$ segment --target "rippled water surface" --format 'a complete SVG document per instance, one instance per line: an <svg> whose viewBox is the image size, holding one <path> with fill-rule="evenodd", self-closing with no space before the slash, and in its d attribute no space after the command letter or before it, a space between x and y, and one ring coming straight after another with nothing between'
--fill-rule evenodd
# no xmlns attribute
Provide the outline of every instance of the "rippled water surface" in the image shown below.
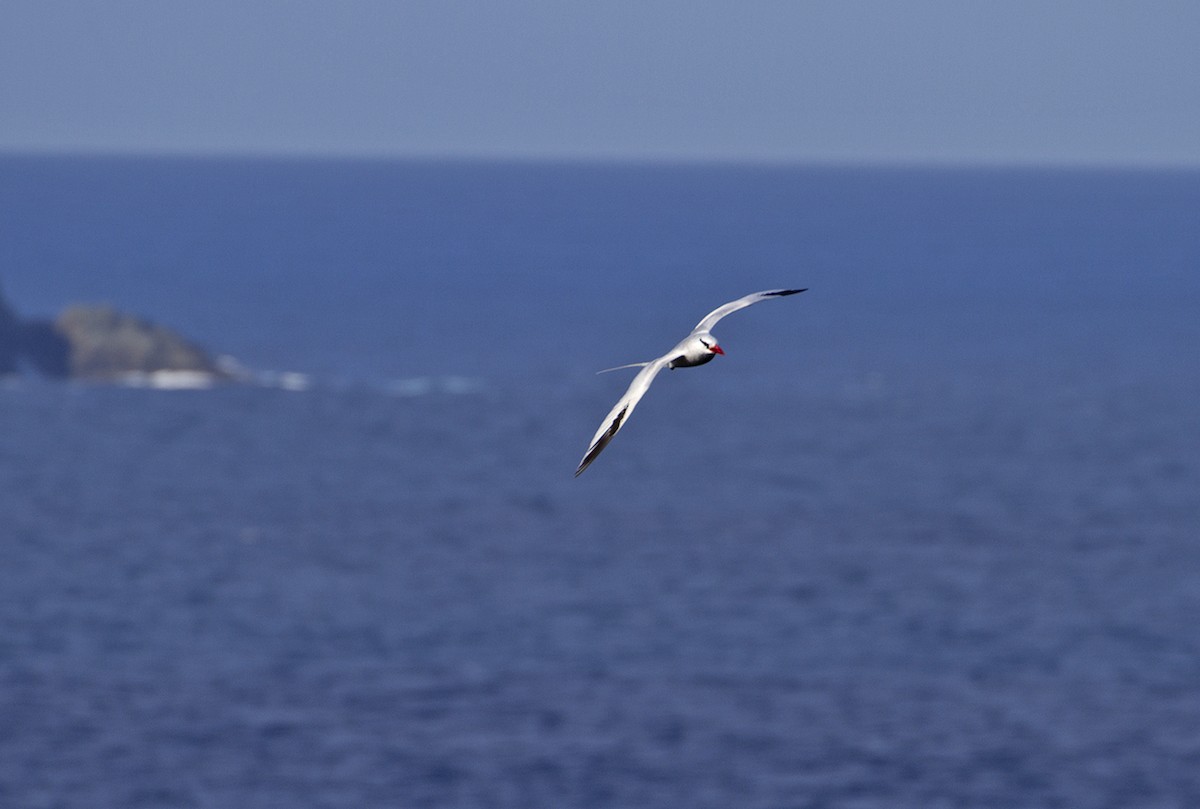
<svg viewBox="0 0 1200 809"><path fill-rule="evenodd" d="M388 166L8 161L4 212L23 227L7 240L0 276L13 303L33 311L105 292L259 368L304 370L315 383L302 393L253 387L172 392L11 381L0 386L0 804L16 806L279 807L1156 807L1200 804L1200 338L1191 315L1198 298L1195 176ZM672 343L711 307L748 290L795 283L812 291L734 315L717 331L729 355L704 367L664 374L615 442L579 480L570 476L587 441L629 377L590 373ZM103 212L83 204L106 193L117 201ZM329 197L341 200L341 221L329 223Z"/></svg>

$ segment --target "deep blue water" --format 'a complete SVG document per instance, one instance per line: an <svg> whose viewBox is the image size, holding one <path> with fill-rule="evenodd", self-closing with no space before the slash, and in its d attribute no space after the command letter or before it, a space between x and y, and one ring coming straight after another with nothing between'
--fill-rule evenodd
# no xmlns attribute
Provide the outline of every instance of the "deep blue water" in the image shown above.
<svg viewBox="0 0 1200 809"><path fill-rule="evenodd" d="M1200 173L0 158L0 284L21 311L48 315L72 300L105 300L164 322L256 369L306 371L317 383L303 393L249 387L172 393L15 380L0 385L0 805L19 807L900 807L1189 807L1200 801ZM701 368L664 374L614 443L580 479L570 476L592 433L629 378L593 370L658 354L719 303L753 290L794 284L811 291L733 315L716 330L729 355Z"/></svg>

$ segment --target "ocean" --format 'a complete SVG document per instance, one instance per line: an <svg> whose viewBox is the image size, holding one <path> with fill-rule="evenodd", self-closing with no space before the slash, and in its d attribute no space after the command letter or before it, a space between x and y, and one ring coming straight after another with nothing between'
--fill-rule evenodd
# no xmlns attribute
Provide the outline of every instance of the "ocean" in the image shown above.
<svg viewBox="0 0 1200 809"><path fill-rule="evenodd" d="M264 375L304 373L304 391L257 384L168 392L19 378L0 381L0 802L2 807L603 807L749 809L945 807L1191 807L1200 801L1200 172L1090 169L746 166L3 156L0 160L0 286L23 315L49 317L72 301L103 301L162 323ZM727 353L704 367L663 373L615 441L580 478L571 476L590 438L633 374L593 372L661 354L716 305L756 290L796 286L810 291L735 313L713 330Z"/></svg>

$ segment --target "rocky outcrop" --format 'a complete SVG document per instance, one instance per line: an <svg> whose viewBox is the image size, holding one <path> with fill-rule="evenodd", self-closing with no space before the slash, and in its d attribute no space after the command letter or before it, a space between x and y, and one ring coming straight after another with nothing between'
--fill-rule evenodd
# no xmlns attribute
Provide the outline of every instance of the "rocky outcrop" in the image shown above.
<svg viewBox="0 0 1200 809"><path fill-rule="evenodd" d="M123 313L106 306L71 306L55 320L55 331L64 337L69 347L68 367L70 375L78 378L108 380L125 377L131 374L151 374L167 371L209 375L217 379L225 374L204 350L163 326Z"/></svg>
<svg viewBox="0 0 1200 809"><path fill-rule="evenodd" d="M118 311L108 306L77 305L69 307L54 321L25 321L18 317L0 294L0 375L15 373L25 365L53 377L67 377L101 381L128 381L148 378L151 384L161 381L172 386L197 386L231 377L207 352L165 327Z"/></svg>
<svg viewBox="0 0 1200 809"><path fill-rule="evenodd" d="M10 374L17 371L20 352L19 346L20 340L20 321L8 305L0 289L0 375Z"/></svg>
<svg viewBox="0 0 1200 809"><path fill-rule="evenodd" d="M48 376L56 378L63 378L70 375L70 344L67 338L59 332L53 323L48 321L35 320L23 322L20 326L18 349L20 355L31 367Z"/></svg>

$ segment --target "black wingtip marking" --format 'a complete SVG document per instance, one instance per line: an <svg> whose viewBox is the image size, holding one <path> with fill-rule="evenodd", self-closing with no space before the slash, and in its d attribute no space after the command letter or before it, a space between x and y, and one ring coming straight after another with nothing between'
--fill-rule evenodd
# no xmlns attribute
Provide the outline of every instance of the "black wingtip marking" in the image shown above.
<svg viewBox="0 0 1200 809"><path fill-rule="evenodd" d="M610 438L616 434L620 427L628 411L628 404L618 414L615 419L607 434Z"/></svg>
<svg viewBox="0 0 1200 809"><path fill-rule="evenodd" d="M771 296L784 296L801 293L807 291L809 288L803 288L801 289L794 289L780 290L768 293Z"/></svg>
<svg viewBox="0 0 1200 809"><path fill-rule="evenodd" d="M620 428L629 409L628 405L617 414L609 428L601 437L588 451L573 476L578 477L593 461L612 439Z"/></svg>

